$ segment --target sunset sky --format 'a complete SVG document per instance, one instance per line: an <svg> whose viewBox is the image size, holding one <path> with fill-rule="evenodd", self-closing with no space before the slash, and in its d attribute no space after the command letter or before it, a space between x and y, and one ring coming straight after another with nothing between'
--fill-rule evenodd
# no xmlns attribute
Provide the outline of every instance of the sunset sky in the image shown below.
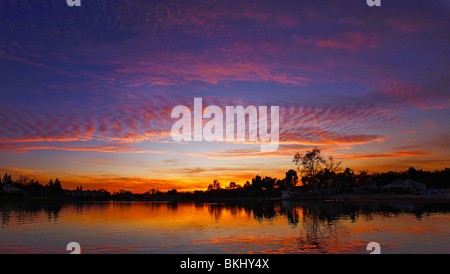
<svg viewBox="0 0 450 274"><path fill-rule="evenodd" d="M68 7L65 0L40 1L30 0L1 0L0 8L0 172L37 178L43 183L58 176L64 188L105 189L113 192L123 188L140 194L152 188L164 190L175 188L182 191L205 189L215 179L227 186L231 180L241 184L257 175L283 178L286 171L295 168L292 162L293 154L318 146L326 156L332 155L357 172L361 170L375 171L404 170L411 166L419 169L432 170L450 167L450 58L450 1L382 0L382 7L368 7L365 0L265 1L222 0L180 1L82 0L82 7ZM260 153L260 144L248 142L174 142L170 134L174 121L169 115L176 105L185 105L193 109L194 98L203 98L203 106L280 106L280 146L276 152Z"/></svg>

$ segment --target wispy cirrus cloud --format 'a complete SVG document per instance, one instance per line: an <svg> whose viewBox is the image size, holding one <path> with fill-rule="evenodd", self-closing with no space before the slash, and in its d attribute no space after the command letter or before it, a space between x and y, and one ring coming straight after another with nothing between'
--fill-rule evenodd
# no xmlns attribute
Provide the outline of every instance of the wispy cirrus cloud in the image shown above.
<svg viewBox="0 0 450 274"><path fill-rule="evenodd" d="M4 150L22 152L35 149L49 149L73 151L125 152L134 153L152 151L133 148L134 144L143 142L156 143L163 143L172 142L170 132L174 119L170 118L171 108L175 105L168 98L154 102L156 104L143 103L134 105L127 103L116 109L105 106L100 112L82 111L69 115L43 114L35 116L25 115L16 111L3 110L4 114L3 119L4 127L0 129ZM374 128L388 128L393 127L403 119L395 114L395 109L390 110L377 106L362 105L349 107L306 107L291 104L287 106L281 106L280 115L280 141L282 145L346 145L363 144L373 142L383 142L388 136L369 133ZM226 105L241 105L245 106L257 103L246 100L237 101L231 98L212 96L207 96L203 105L215 104L225 108ZM82 145L90 142L102 142L100 145ZM179 100L179 104L185 104L191 98ZM32 144L44 141L48 144ZM189 101L187 105L193 105Z"/></svg>

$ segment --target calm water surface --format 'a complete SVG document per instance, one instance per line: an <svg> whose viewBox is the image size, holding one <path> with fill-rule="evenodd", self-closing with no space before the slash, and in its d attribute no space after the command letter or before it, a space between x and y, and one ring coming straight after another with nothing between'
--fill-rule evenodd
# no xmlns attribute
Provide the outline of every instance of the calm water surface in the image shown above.
<svg viewBox="0 0 450 274"><path fill-rule="evenodd" d="M66 248L68 242L77 242L81 245L82 253L369 253L366 249L367 243L374 241L380 244L382 253L450 253L450 204L366 203L333 202L301 203L285 202L209 203L121 202L58 203L40 202L21 202L17 203L0 201L1 226L0 231L0 253L69 253Z"/></svg>

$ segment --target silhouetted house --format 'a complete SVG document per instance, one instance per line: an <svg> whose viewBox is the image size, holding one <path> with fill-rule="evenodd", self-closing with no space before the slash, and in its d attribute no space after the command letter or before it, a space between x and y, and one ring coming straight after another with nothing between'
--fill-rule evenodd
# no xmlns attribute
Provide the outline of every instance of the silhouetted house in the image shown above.
<svg viewBox="0 0 450 274"><path fill-rule="evenodd" d="M302 197L302 193L300 190L300 188L292 187L294 188L291 188L281 191L281 199L284 200L293 200L298 199Z"/></svg>
<svg viewBox="0 0 450 274"><path fill-rule="evenodd" d="M425 191L427 187L426 185L409 179L405 180L404 180L399 179L383 187L383 189L391 191L416 192L418 192Z"/></svg>
<svg viewBox="0 0 450 274"><path fill-rule="evenodd" d="M93 191L87 190L89 191L84 191L83 196L89 198L105 198L109 196L109 192L103 191L99 191L95 190Z"/></svg>
<svg viewBox="0 0 450 274"><path fill-rule="evenodd" d="M429 195L442 195L442 192L439 191L435 189L432 189L424 191L424 194Z"/></svg>
<svg viewBox="0 0 450 274"><path fill-rule="evenodd" d="M82 195L82 191L76 190L65 190L65 196L70 197L81 197Z"/></svg>
<svg viewBox="0 0 450 274"><path fill-rule="evenodd" d="M286 200L288 200L290 198L290 194L291 194L290 190L284 190L282 191L281 192L281 199Z"/></svg>
<svg viewBox="0 0 450 274"><path fill-rule="evenodd" d="M8 193L20 193L20 190L16 188L11 184L5 184L2 186L3 192Z"/></svg>
<svg viewBox="0 0 450 274"><path fill-rule="evenodd" d="M99 191L93 190L95 191L88 190L84 191L76 190L66 190L65 192L65 196L75 198L83 198L98 199L102 199L106 198L110 196L110 193L106 191Z"/></svg>
<svg viewBox="0 0 450 274"><path fill-rule="evenodd" d="M372 193L378 191L380 188L374 183L371 184L366 186L362 186L354 187L353 189L354 193Z"/></svg>

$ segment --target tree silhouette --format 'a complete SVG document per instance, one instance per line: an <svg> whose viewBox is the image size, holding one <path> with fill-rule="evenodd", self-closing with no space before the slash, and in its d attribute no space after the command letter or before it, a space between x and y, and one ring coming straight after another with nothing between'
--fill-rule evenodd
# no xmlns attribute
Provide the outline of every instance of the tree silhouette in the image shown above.
<svg viewBox="0 0 450 274"><path fill-rule="evenodd" d="M267 191L271 191L273 190L275 186L276 180L277 179L273 178L267 176L262 180L262 184L263 190Z"/></svg>
<svg viewBox="0 0 450 274"><path fill-rule="evenodd" d="M213 185L213 189L218 190L222 189L221 188L220 182L218 180L214 180Z"/></svg>
<svg viewBox="0 0 450 274"><path fill-rule="evenodd" d="M307 151L303 154L297 152L294 156L293 160L294 164L299 168L297 169L303 173L301 174L306 174L306 182L311 183L316 191L318 190L318 182L316 176L321 167L326 162L320 153L321 151L315 146L311 151Z"/></svg>
<svg viewBox="0 0 450 274"><path fill-rule="evenodd" d="M333 173L337 173L341 168L342 161L336 161L334 157L333 156L329 156L325 161L325 165L328 170Z"/></svg>
<svg viewBox="0 0 450 274"><path fill-rule="evenodd" d="M286 173L286 178L285 176L284 183L285 187L290 188L295 186L298 182L298 177L297 172L292 169L287 172Z"/></svg>
<svg viewBox="0 0 450 274"><path fill-rule="evenodd" d="M12 184L13 182L11 178L11 175L8 175L6 172L3 177L3 184Z"/></svg>

